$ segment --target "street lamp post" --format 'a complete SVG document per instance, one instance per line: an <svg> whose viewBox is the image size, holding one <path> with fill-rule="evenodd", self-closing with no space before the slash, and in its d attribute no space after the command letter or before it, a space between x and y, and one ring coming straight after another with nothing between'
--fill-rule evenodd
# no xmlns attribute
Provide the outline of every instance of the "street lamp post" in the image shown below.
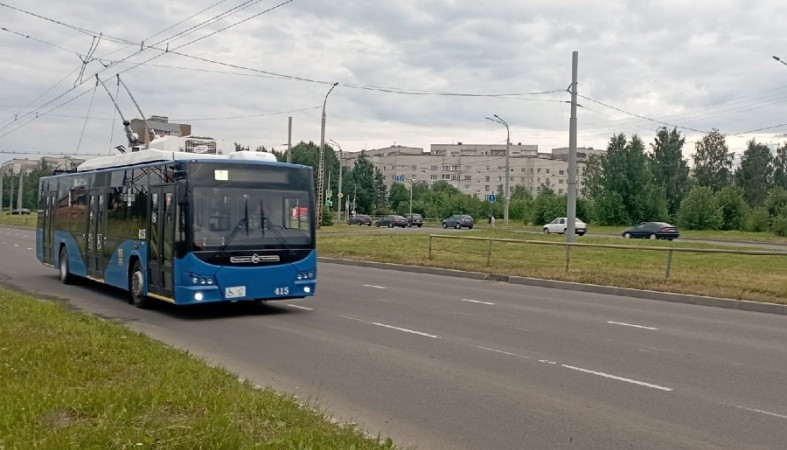
<svg viewBox="0 0 787 450"><path fill-rule="evenodd" d="M342 204L343 200L342 185L343 159L343 153L342 148L336 141L331 139L330 143L334 144L339 150L339 160L340 164L339 168L338 189L338 217L338 221L341 222L342 220Z"/></svg>
<svg viewBox="0 0 787 450"><path fill-rule="evenodd" d="M486 119L503 125L507 131L505 159L505 168L504 191L504 224L508 227L509 219L510 189L509 187L510 171L510 162L509 158L510 150L510 132L509 125L501 118L497 114L493 114L494 118L486 117Z"/></svg>
<svg viewBox="0 0 787 450"><path fill-rule="evenodd" d="M325 137L326 111L326 105L328 96L339 83L335 82L326 94L323 104L322 110L321 135L319 152L318 175L317 198L316 212L317 214L317 228L320 229L322 224L322 215L324 199L324 153Z"/></svg>

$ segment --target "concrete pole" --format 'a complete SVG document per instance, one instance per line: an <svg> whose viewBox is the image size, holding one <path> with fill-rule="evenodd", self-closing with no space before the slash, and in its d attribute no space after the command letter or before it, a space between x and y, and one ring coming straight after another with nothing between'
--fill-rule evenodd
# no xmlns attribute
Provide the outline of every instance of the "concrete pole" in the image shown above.
<svg viewBox="0 0 787 450"><path fill-rule="evenodd" d="M318 174L317 199L316 209L317 219L317 228L321 230L322 222L322 217L324 198L324 154L325 138L326 116L326 105L328 96L338 84L336 81L330 88L325 97L322 109L321 135L319 151Z"/></svg>
<svg viewBox="0 0 787 450"><path fill-rule="evenodd" d="M510 184L510 131L507 123L506 122L507 137L506 148L505 163L506 171L504 183L504 222L505 226L508 226L509 222L510 189L509 182Z"/></svg>
<svg viewBox="0 0 787 450"><path fill-rule="evenodd" d="M343 163L343 153L342 148L335 140L330 140L339 150L339 160L340 164L339 168L338 189L337 197L338 199L338 222L342 222L342 206L343 200L342 185Z"/></svg>
<svg viewBox="0 0 787 450"><path fill-rule="evenodd" d="M23 206L22 201L23 203L23 188L24 174L24 170L20 170L19 181L18 197L17 204L17 209L21 209Z"/></svg>
<svg viewBox="0 0 787 450"><path fill-rule="evenodd" d="M0 214L2 214L3 208L3 195L4 179L3 181L4 175L4 170L3 165L0 164Z"/></svg>
<svg viewBox="0 0 787 450"><path fill-rule="evenodd" d="M410 183L410 193L409 208L409 212L411 216L412 214L413 194L413 179L409 179Z"/></svg>
<svg viewBox="0 0 787 450"><path fill-rule="evenodd" d="M572 52L572 73L571 96L571 111L570 122L569 145L568 176L567 211L567 217L566 242L570 243L574 242L575 236L576 210L577 184L577 93L578 67L578 51Z"/></svg>
<svg viewBox="0 0 787 450"><path fill-rule="evenodd" d="M292 145L291 147L292 127L292 119L291 115L288 119L288 131L287 152L286 161L287 163L291 163L291 151Z"/></svg>

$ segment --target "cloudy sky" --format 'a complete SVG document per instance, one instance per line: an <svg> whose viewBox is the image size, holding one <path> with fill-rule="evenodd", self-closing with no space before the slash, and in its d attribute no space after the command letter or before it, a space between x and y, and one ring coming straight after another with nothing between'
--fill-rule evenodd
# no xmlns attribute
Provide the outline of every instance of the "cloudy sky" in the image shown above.
<svg viewBox="0 0 787 450"><path fill-rule="evenodd" d="M131 2L39 0L0 0L0 160L43 154L107 155L114 145L125 144L121 123L105 90L94 82L96 72L115 96L118 72L146 115L169 115L170 121L191 123L195 134L215 137L231 148L234 141L251 147L286 148L288 116L293 120L293 143L320 140L321 108L332 83L339 83L327 98L326 138L338 142L346 152L400 145L428 148L432 143L505 143L505 128L483 118L497 114L509 123L512 141L539 145L541 152L568 145L572 51L579 52L579 145L604 148L613 133L638 134L649 144L660 126L677 127L688 138L685 153L688 158L702 132L717 128L727 136L731 150L740 153L749 139L774 145L787 141L787 66L771 58L775 55L787 59L787 40L782 21L787 15L787 1L683 0L526 1L414 0L379 1L261 0L136 0ZM130 97L120 90L120 107L127 118L139 117Z"/></svg>

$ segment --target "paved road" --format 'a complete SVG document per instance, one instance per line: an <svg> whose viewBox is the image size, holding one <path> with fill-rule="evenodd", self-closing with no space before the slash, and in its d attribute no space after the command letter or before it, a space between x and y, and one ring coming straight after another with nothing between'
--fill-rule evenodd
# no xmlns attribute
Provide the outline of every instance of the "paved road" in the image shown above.
<svg viewBox="0 0 787 450"><path fill-rule="evenodd" d="M61 286L54 271L35 262L33 231L0 228L0 281L39 294L67 298L76 308L125 321L129 326L226 367L246 377L322 406L337 419L358 421L370 433L393 437L396 442L426 449L535 448L714 448L783 448L787 438L787 317L782 316L446 277L326 264L320 264L318 295L312 299L274 303L261 307L242 306L180 309L164 305L152 311L133 309L119 292L93 285Z"/></svg>

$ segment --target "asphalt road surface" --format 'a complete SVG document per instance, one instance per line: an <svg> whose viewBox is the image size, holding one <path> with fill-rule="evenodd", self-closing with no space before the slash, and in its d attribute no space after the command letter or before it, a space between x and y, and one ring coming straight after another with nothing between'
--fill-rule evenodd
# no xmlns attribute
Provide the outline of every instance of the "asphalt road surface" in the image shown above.
<svg viewBox="0 0 787 450"><path fill-rule="evenodd" d="M166 343L189 351L263 385L294 394L339 420L356 422L370 434L392 437L397 444L429 449L583 449L588 448L719 449L785 448L787 434L787 317L783 316L493 282L327 264L320 264L317 297L257 305L224 305L220 307L178 308L163 304L153 310L139 310L127 304L124 294L90 283L73 286L59 285L55 270L40 265L34 257L34 231L0 227L0 283L43 296L67 299L75 308L119 320Z"/></svg>

